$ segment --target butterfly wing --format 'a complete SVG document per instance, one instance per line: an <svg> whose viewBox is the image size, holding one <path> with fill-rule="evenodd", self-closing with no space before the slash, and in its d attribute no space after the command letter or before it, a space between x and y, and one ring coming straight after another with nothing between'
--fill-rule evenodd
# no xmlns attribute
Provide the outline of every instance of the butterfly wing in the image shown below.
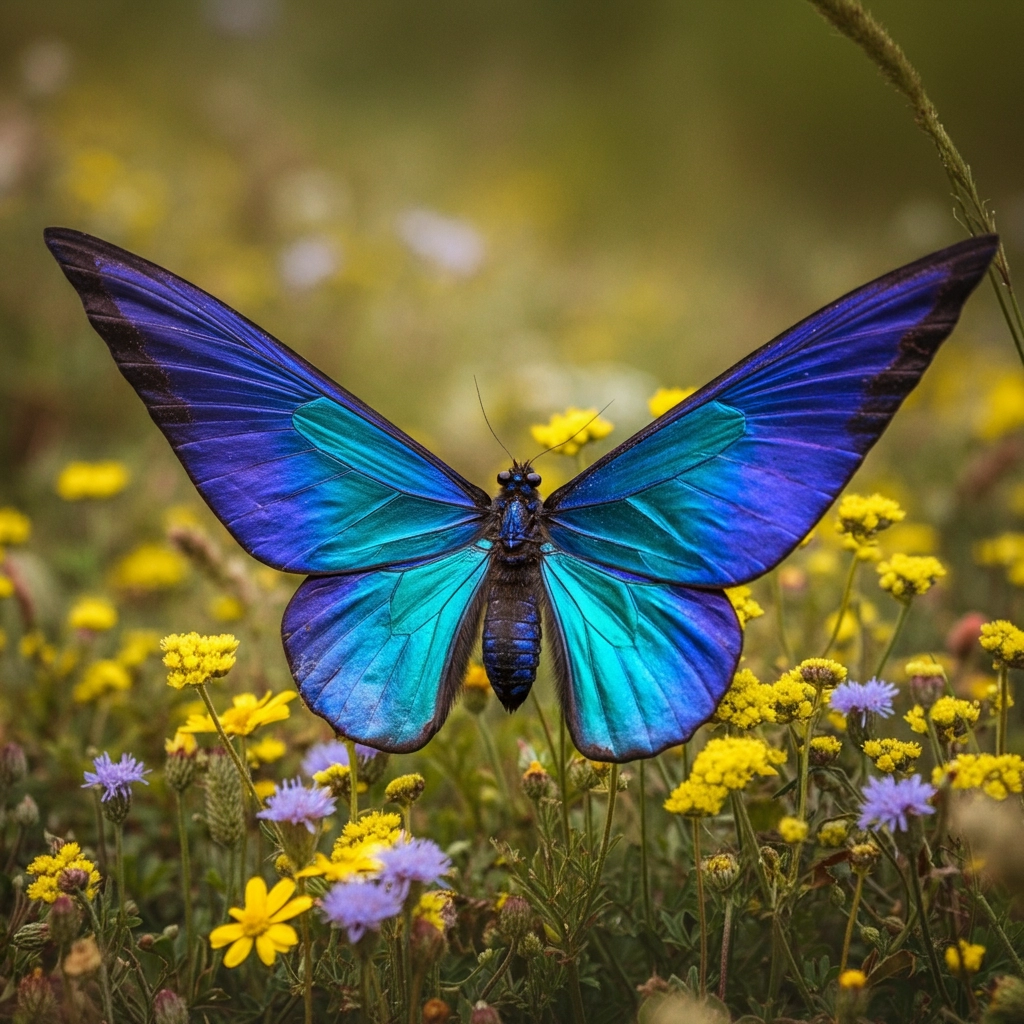
<svg viewBox="0 0 1024 1024"><path fill-rule="evenodd" d="M817 522L859 466L958 319L962 305L986 271L999 243L994 235L967 240L878 279L816 313L759 350L649 425L555 492L545 502L545 521L550 540L563 552L650 578L703 587L733 586L765 573L787 555Z"/></svg>
<svg viewBox="0 0 1024 1024"><path fill-rule="evenodd" d="M363 403L260 328L202 290L151 263L91 236L65 229L47 229L46 243L80 296L91 323L107 343L121 371L142 398L203 497L240 544L260 560L281 570L300 573L344 572L438 556L472 543L479 534L489 497Z"/></svg>
<svg viewBox="0 0 1024 1024"><path fill-rule="evenodd" d="M595 760L620 762L653 756L665 748L686 741L711 714L727 688L740 655L743 640L736 616L724 593L667 584L583 560L545 545L542 551L541 574L548 605L549 630L567 723L578 751Z"/></svg>
<svg viewBox="0 0 1024 1024"><path fill-rule="evenodd" d="M301 585L287 607L282 626L285 650L305 703L351 739L394 753L420 748L440 728L461 685L471 647L476 638L491 543L483 540L429 562L361 573L309 578Z"/></svg>

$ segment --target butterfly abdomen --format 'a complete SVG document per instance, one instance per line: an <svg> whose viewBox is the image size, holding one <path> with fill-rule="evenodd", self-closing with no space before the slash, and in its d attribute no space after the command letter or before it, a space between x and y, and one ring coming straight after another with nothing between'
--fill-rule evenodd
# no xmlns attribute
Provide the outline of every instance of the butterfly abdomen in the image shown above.
<svg viewBox="0 0 1024 1024"><path fill-rule="evenodd" d="M525 563L509 564L496 561L492 567L489 592L483 629L482 650L484 667L493 689L506 710L513 711L524 702L536 677L541 645L541 620L535 585L537 578L536 564Z"/></svg>

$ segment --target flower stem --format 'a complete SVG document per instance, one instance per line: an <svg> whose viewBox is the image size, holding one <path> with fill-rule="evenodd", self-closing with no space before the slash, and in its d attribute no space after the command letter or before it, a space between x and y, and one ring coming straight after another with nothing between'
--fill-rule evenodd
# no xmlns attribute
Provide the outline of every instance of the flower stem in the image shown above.
<svg viewBox="0 0 1024 1024"><path fill-rule="evenodd" d="M114 1017L109 977L106 960L108 951L102 941L102 931L92 902L82 893L79 898L80 904L85 907L91 923L96 941L100 949L101 956L99 970L101 994L105 1016L107 1024L114 1024Z"/></svg>
<svg viewBox="0 0 1024 1024"><path fill-rule="evenodd" d="M908 864L914 898L918 908L918 914L922 935L922 941L925 949L935 985L947 1007L952 1010L952 1004L944 983L934 944L932 940L924 898L918 873L915 853L908 856Z"/></svg>
<svg viewBox="0 0 1024 1024"><path fill-rule="evenodd" d="M731 933L733 902L727 895L725 903L723 931L720 961L720 974L717 996L724 1004L726 997L726 992Z"/></svg>
<svg viewBox="0 0 1024 1024"><path fill-rule="evenodd" d="M568 802L568 789L566 763L566 727L564 714L559 715L559 748L558 761L559 783L561 795L561 815L563 836L567 852L570 845L570 832Z"/></svg>
<svg viewBox="0 0 1024 1024"><path fill-rule="evenodd" d="M859 560L855 550L851 556L851 560L845 581L841 600L832 634L821 656L827 657L838 637L847 611Z"/></svg>
<svg viewBox="0 0 1024 1024"><path fill-rule="evenodd" d="M858 872L856 884L842 949L839 971L841 975L846 969L853 931L862 894L864 879L864 873Z"/></svg>
<svg viewBox="0 0 1024 1024"><path fill-rule="evenodd" d="M312 948L309 924L308 913L302 913L301 918L301 928L303 952L303 963L304 969L303 978L304 1024L312 1024L313 1017L312 1010L312 983L313 979L312 958ZM300 879L298 888L300 896L305 894L305 879Z"/></svg>
<svg viewBox="0 0 1024 1024"><path fill-rule="evenodd" d="M580 916L580 921L586 921L588 917L599 887L608 850L617 794L619 765L613 762L608 779L609 795L605 823L594 876L593 880L584 904L583 912Z"/></svg>
<svg viewBox="0 0 1024 1024"><path fill-rule="evenodd" d="M354 742L346 738L344 742L349 757L350 809L350 822L356 822L358 818L358 759Z"/></svg>
<svg viewBox="0 0 1024 1024"><path fill-rule="evenodd" d="M191 899L191 868L187 821L182 791L175 791L176 800L181 866L180 870L186 937L186 967L187 991L191 1002L193 982L193 949L194 945L193 914Z"/></svg>
<svg viewBox="0 0 1024 1024"><path fill-rule="evenodd" d="M1024 963L1007 936L986 897L976 887L973 893L976 904L983 912L999 937L1000 941L1015 967L1016 973L1020 976L1024 976Z"/></svg>
<svg viewBox="0 0 1024 1024"><path fill-rule="evenodd" d="M874 677L880 677L902 631L911 606L912 601L908 600L901 603L901 608L891 637L878 663L874 673Z"/></svg>
<svg viewBox="0 0 1024 1024"><path fill-rule="evenodd" d="M700 819L695 816L692 820L692 834L694 863L696 875L700 939L699 986L699 995L702 1000L706 995L707 955L707 925L700 842Z"/></svg>
<svg viewBox="0 0 1024 1024"><path fill-rule="evenodd" d="M509 794L507 781L489 725L485 720L484 715L480 714L476 718L477 723L481 738L491 764L502 799L503 806L509 807Z"/></svg>
<svg viewBox="0 0 1024 1024"><path fill-rule="evenodd" d="M785 620L785 609L779 569L777 568L770 574L773 600L775 607L776 626L778 631L781 649L788 665L793 663L793 655L786 631Z"/></svg>
<svg viewBox="0 0 1024 1024"><path fill-rule="evenodd" d="M116 823L114 827L116 871L118 894L118 908L117 923L119 928L124 926L126 921L126 913L125 906L127 898L126 894L123 849L123 827L121 823Z"/></svg>
<svg viewBox="0 0 1024 1024"><path fill-rule="evenodd" d="M516 949L517 944L514 940L510 945L506 955L497 969L478 996L478 1000L485 1000L497 983L503 976L511 965Z"/></svg>
<svg viewBox="0 0 1024 1024"><path fill-rule="evenodd" d="M1008 685L1008 673L1007 666L1001 662L998 672L998 686L1000 706L997 722L996 743L996 755L1002 755L1006 753L1006 747L1008 724L1009 690Z"/></svg>
<svg viewBox="0 0 1024 1024"><path fill-rule="evenodd" d="M645 784L645 760L639 760L639 782L640 844L642 891L643 908L645 921L648 927L652 927L652 917L649 874L647 844L648 840L647 831L647 814Z"/></svg>
<svg viewBox="0 0 1024 1024"><path fill-rule="evenodd" d="M243 784L250 794L257 808L263 808L263 802L256 791L250 774L242 762L233 744L225 732L222 724L214 708L205 684L200 684L197 688L217 731L222 744L231 758Z"/></svg>
<svg viewBox="0 0 1024 1024"><path fill-rule="evenodd" d="M94 806L96 823L98 855L100 870L104 878L108 878L108 858L105 834L105 821L103 813L99 787L93 787Z"/></svg>

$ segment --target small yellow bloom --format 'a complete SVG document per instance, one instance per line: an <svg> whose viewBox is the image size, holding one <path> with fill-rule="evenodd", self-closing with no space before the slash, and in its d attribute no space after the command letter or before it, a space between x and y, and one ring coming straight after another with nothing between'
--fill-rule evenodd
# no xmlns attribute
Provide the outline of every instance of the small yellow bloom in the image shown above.
<svg viewBox="0 0 1024 1024"><path fill-rule="evenodd" d="M129 670L138 668L150 657L159 652L160 648L160 635L156 630L140 629L128 630L122 637L121 646L116 656L116 661Z"/></svg>
<svg viewBox="0 0 1024 1024"><path fill-rule="evenodd" d="M975 973L981 968L986 947L982 945L968 943L965 939L960 939L957 945L947 947L945 951L945 961L950 973L958 975Z"/></svg>
<svg viewBox="0 0 1024 1024"><path fill-rule="evenodd" d="M880 562L876 567L879 577L879 586L898 600L905 602L925 593L941 578L947 575L947 571L938 559L933 556L915 556L898 553L892 555L889 560Z"/></svg>
<svg viewBox="0 0 1024 1024"><path fill-rule="evenodd" d="M838 506L836 530L844 536L844 542L853 542L847 546L856 547L872 541L882 531L905 518L906 514L896 501L876 493L869 496L850 494L843 497Z"/></svg>
<svg viewBox="0 0 1024 1024"><path fill-rule="evenodd" d="M132 681L129 672L117 661L110 659L103 659L94 662L87 666L80 681L72 689L72 699L78 703L88 703L108 693L125 691L129 689Z"/></svg>
<svg viewBox="0 0 1024 1024"><path fill-rule="evenodd" d="M286 691L272 696L269 690L261 699L250 693L244 693L233 697L232 707L217 716L226 735L249 736L258 728L264 725L285 720L291 715L287 704L299 695L294 691ZM189 717L183 731L196 733L217 732L216 724L208 714L197 714Z"/></svg>
<svg viewBox="0 0 1024 1024"><path fill-rule="evenodd" d="M795 817L785 816L779 821L778 830L783 840L789 844L800 844L806 840L809 829L808 823L804 820Z"/></svg>
<svg viewBox="0 0 1024 1024"><path fill-rule="evenodd" d="M944 667L939 661L923 657L909 660L905 663L904 671L907 678L930 679L934 678L945 679L946 675Z"/></svg>
<svg viewBox="0 0 1024 1024"><path fill-rule="evenodd" d="M444 890L433 890L423 893L413 911L413 915L417 920L421 920L433 926L438 932L445 933L447 926L445 916L452 901L449 893Z"/></svg>
<svg viewBox="0 0 1024 1024"><path fill-rule="evenodd" d="M727 588L725 592L736 613L740 626L745 629L746 624L751 620L764 615L764 610L751 595L751 589L745 585L732 588Z"/></svg>
<svg viewBox="0 0 1024 1024"><path fill-rule="evenodd" d="M341 836L335 841L332 857L336 855L340 849L357 846L362 843L369 841L380 843L391 847L402 835L402 820L399 814L391 812L374 811L361 816L356 822L348 822L343 828Z"/></svg>
<svg viewBox="0 0 1024 1024"><path fill-rule="evenodd" d="M187 572L188 564L184 556L168 545L156 543L146 543L137 547L119 562L112 575L113 585L122 590L145 593L173 588L182 582Z"/></svg>
<svg viewBox="0 0 1024 1024"><path fill-rule="evenodd" d="M938 786L947 778L952 788L958 790L980 789L991 798L1004 801L1011 793L1021 793L1024 781L1024 759L1015 754L994 755L985 753L981 754L962 753L951 761L933 769L933 784Z"/></svg>
<svg viewBox="0 0 1024 1024"><path fill-rule="evenodd" d="M997 666L1001 664L1014 668L1024 668L1024 632L1006 620L996 620L982 625L979 642L983 649L991 654Z"/></svg>
<svg viewBox="0 0 1024 1024"><path fill-rule="evenodd" d="M1016 373L1005 373L1000 375L983 401L978 404L980 416L975 428L976 435L983 440L993 441L1020 428L1024 423L1024 380Z"/></svg>
<svg viewBox="0 0 1024 1024"><path fill-rule="evenodd" d="M198 749L198 744L193 734L178 729L175 733L174 737L166 740L164 746L165 752L169 755L182 754L180 755L190 756L196 753Z"/></svg>
<svg viewBox="0 0 1024 1024"><path fill-rule="evenodd" d="M694 387L686 388L674 387L670 388L659 388L652 397L647 401L651 415L656 418L661 416L698 390Z"/></svg>
<svg viewBox="0 0 1024 1024"><path fill-rule="evenodd" d="M813 764L828 764L834 762L842 752L842 742L838 738L826 735L812 738L810 742L810 758Z"/></svg>
<svg viewBox="0 0 1024 1024"><path fill-rule="evenodd" d="M0 548L19 545L26 543L31 535L31 522L28 517L12 507L0 507Z"/></svg>
<svg viewBox="0 0 1024 1024"><path fill-rule="evenodd" d="M548 423L543 425L538 424L531 427L531 434L535 441L546 449L557 449L559 453L572 457L587 443L604 438L612 432L614 425L600 416L596 408L584 409L569 407L566 412L553 414Z"/></svg>
<svg viewBox="0 0 1024 1024"><path fill-rule="evenodd" d="M71 629L95 632L101 632L109 630L117 624L118 616L116 608L108 601L98 597L86 596L78 599L69 611L67 622Z"/></svg>
<svg viewBox="0 0 1024 1024"><path fill-rule="evenodd" d="M213 679L226 675L235 664L235 655L239 642L232 634L205 636L192 632L187 634L173 634L162 638L160 645L165 654L163 661L168 670L168 684L177 689L181 689L187 685L199 686Z"/></svg>
<svg viewBox="0 0 1024 1024"><path fill-rule="evenodd" d="M9 597L14 594L15 588L13 581L6 575L0 573L0 599ZM2 557L2 550L0 550L0 557Z"/></svg>
<svg viewBox="0 0 1024 1024"><path fill-rule="evenodd" d="M244 605L236 596L228 594L219 594L210 602L209 610L212 617L219 622L233 622L241 620L244 616L246 610Z"/></svg>
<svg viewBox="0 0 1024 1024"><path fill-rule="evenodd" d="M27 889L28 898L52 903L62 894L58 886L58 879L65 870L83 870L89 878L85 891L86 898L91 900L95 896L100 880L100 875L93 862L82 856L80 847L75 841L64 844L54 855L38 855L27 867L27 872L37 877Z"/></svg>
<svg viewBox="0 0 1024 1024"><path fill-rule="evenodd" d="M818 844L825 847L837 848L843 845L849 833L848 823L844 820L837 820L824 823L818 830L817 839Z"/></svg>
<svg viewBox="0 0 1024 1024"><path fill-rule="evenodd" d="M490 691L490 683L487 677L486 672L482 664L474 662L468 666L463 682L464 688L477 690Z"/></svg>
<svg viewBox="0 0 1024 1024"><path fill-rule="evenodd" d="M249 763L253 766L272 763L280 759L287 751L286 743L277 738L268 736L248 746L246 752Z"/></svg>
<svg viewBox="0 0 1024 1024"><path fill-rule="evenodd" d="M376 855L381 850L385 848L383 843L363 842L353 846L340 847L336 845L329 860L323 853L316 853L314 863L295 873L295 877L323 877L325 881L330 883L347 880L358 877L367 878L373 877L382 870L383 864Z"/></svg>
<svg viewBox="0 0 1024 1024"><path fill-rule="evenodd" d="M258 797L261 801L265 801L277 791L277 784L272 780L262 779L254 782L254 789Z"/></svg>
<svg viewBox="0 0 1024 1024"><path fill-rule="evenodd" d="M864 988L867 982L867 976L863 971L855 969L850 969L843 972L839 977L838 981L840 988L847 990L859 990Z"/></svg>
<svg viewBox="0 0 1024 1024"><path fill-rule="evenodd" d="M121 492L129 482L128 470L124 464L116 461L97 462L93 463L77 461L66 464L56 480L56 492L64 501L77 501L89 499L107 499Z"/></svg>
<svg viewBox="0 0 1024 1024"><path fill-rule="evenodd" d="M874 739L864 742L862 749L880 771L887 773L898 771L905 772L912 770L914 762L921 756L922 749L919 743L891 738Z"/></svg>
<svg viewBox="0 0 1024 1024"><path fill-rule="evenodd" d="M388 783L385 792L385 798L386 802L404 805L410 805L418 800L424 791L426 783L424 777L416 772L397 777Z"/></svg>
<svg viewBox="0 0 1024 1024"><path fill-rule="evenodd" d="M913 732L920 734L926 734L928 730L927 721L924 709L921 705L915 704L912 709L903 716Z"/></svg>
<svg viewBox="0 0 1024 1024"><path fill-rule="evenodd" d="M761 683L749 669L741 669L734 675L732 683L716 709L712 720L719 723L728 723L740 729L751 729L764 722L775 723L774 689L769 684Z"/></svg>
<svg viewBox="0 0 1024 1024"><path fill-rule="evenodd" d="M978 701L969 701L944 695L929 709L929 716L941 737L948 742L963 736L976 724L980 714L980 705Z"/></svg>
<svg viewBox="0 0 1024 1024"><path fill-rule="evenodd" d="M298 943L298 936L292 926L282 923L308 910L312 905L312 899L306 895L290 899L296 888L295 882L287 878L280 880L268 894L265 882L258 876L250 879L246 886L244 908L230 908L229 913L236 923L219 926L211 932L209 939L212 949L218 949L231 944L224 958L224 965L229 968L237 966L246 959L255 944L259 959L267 966L273 965L278 953L285 953Z"/></svg>
<svg viewBox="0 0 1024 1024"><path fill-rule="evenodd" d="M795 721L807 721L812 716L818 691L814 686L804 681L798 670L794 669L786 673L771 686L775 717L774 721L778 724L785 724Z"/></svg>

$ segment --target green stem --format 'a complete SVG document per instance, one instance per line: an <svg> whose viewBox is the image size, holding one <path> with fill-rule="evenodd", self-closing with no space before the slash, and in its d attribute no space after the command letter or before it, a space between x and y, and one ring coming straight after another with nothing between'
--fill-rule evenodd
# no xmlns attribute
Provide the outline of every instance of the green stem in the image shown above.
<svg viewBox="0 0 1024 1024"><path fill-rule="evenodd" d="M233 744L225 732L213 705L205 684L200 684L197 688L217 731L222 744L232 760L242 782L252 798L256 807L261 808L265 806L256 791L249 771L243 764Z"/></svg>
<svg viewBox="0 0 1024 1024"><path fill-rule="evenodd" d="M720 975L717 995L720 1001L725 1002L726 996L727 979L731 933L733 902L731 897L727 896L725 902L723 931L720 961Z"/></svg>
<svg viewBox="0 0 1024 1024"><path fill-rule="evenodd" d="M858 872L856 885L844 937L839 970L840 976L846 969L853 931L862 894L864 879L863 873Z"/></svg>
<svg viewBox="0 0 1024 1024"><path fill-rule="evenodd" d="M707 953L707 925L700 842L700 821L699 817L692 817L692 835L694 863L696 875L700 939L699 984L699 995L701 999L706 997Z"/></svg>
<svg viewBox="0 0 1024 1024"><path fill-rule="evenodd" d="M105 820L102 809L100 790L98 786L93 788L94 807L96 823L98 855L100 871L104 878L108 878L108 857L105 834Z"/></svg>
<svg viewBox="0 0 1024 1024"><path fill-rule="evenodd" d="M572 958L566 965L569 983L568 985L573 1015L574 1024L586 1024L586 1018L580 985L577 963Z"/></svg>
<svg viewBox="0 0 1024 1024"><path fill-rule="evenodd" d="M358 759L354 741L345 738L344 742L348 755L350 772L349 776L350 790L350 821L354 822L358 821Z"/></svg>
<svg viewBox="0 0 1024 1024"><path fill-rule="evenodd" d="M639 782L640 842L642 893L644 916L646 923L649 928L653 927L652 920L647 844L647 816L645 782L645 760L639 760Z"/></svg>
<svg viewBox="0 0 1024 1024"><path fill-rule="evenodd" d="M561 822L566 851L570 848L570 830L568 804L566 754L566 727L564 714L559 715L559 740L558 773L561 798Z"/></svg>
<svg viewBox="0 0 1024 1024"><path fill-rule="evenodd" d="M851 560L845 581L841 600L835 624L830 638L821 656L827 657L838 637L847 611L859 561L856 550L851 555Z"/></svg>
<svg viewBox="0 0 1024 1024"><path fill-rule="evenodd" d="M191 898L191 869L187 822L182 792L175 791L181 863L180 871L186 936L186 967L187 991L191 1001L193 982L193 950L194 946L193 913Z"/></svg>
<svg viewBox="0 0 1024 1024"><path fill-rule="evenodd" d="M773 920L773 926L777 943L782 950L787 961L792 979L808 1011L813 1014L815 1010L812 996L787 940L778 915L774 915Z"/></svg>
<svg viewBox="0 0 1024 1024"><path fill-rule="evenodd" d="M516 950L517 944L514 940L510 945L506 955L496 971L488 981L480 993L478 1000L485 1000L497 983L506 972L510 966ZM417 1023L410 1018L410 1024L415 1024Z"/></svg>
<svg viewBox="0 0 1024 1024"><path fill-rule="evenodd" d="M998 683L1000 706L997 722L996 743L996 755L1002 755L1006 753L1006 748L1008 724L1009 692L1008 683L1008 671L1005 664L1000 664L998 672Z"/></svg>
<svg viewBox="0 0 1024 1024"><path fill-rule="evenodd" d="M741 850L745 849L753 864L763 898L769 909L774 909L774 897L773 888L768 879L760 856L757 839L744 804L738 792L734 790L730 795L734 813L734 819L737 829Z"/></svg>
<svg viewBox="0 0 1024 1024"><path fill-rule="evenodd" d="M588 918L600 884L609 845L612 824L617 794L619 765L613 762L608 779L609 795L604 828L594 878L584 904L583 912L580 916L580 920L585 922Z"/></svg>
<svg viewBox="0 0 1024 1024"><path fill-rule="evenodd" d="M925 948L934 983L946 1006L952 1011L953 1007L946 988L934 945L932 940L928 918L928 914L917 869L916 854L908 856L908 866L911 879L911 886L918 909L918 914L922 935L922 942Z"/></svg>
<svg viewBox="0 0 1024 1024"><path fill-rule="evenodd" d="M775 606L776 627L778 631L781 648L787 664L793 664L793 653L787 635L785 625L785 610L779 568L770 573L773 599Z"/></svg>
<svg viewBox="0 0 1024 1024"><path fill-rule="evenodd" d="M997 934L1004 949L1013 963L1018 976L1024 976L1024 963L1007 936L998 919L993 909L985 897L979 890L975 889L973 894L976 904L982 911Z"/></svg>
<svg viewBox="0 0 1024 1024"><path fill-rule="evenodd" d="M912 601L908 600L902 602L899 614L890 639L875 669L874 676L880 678L884 670L886 664L893 650L902 631L910 609Z"/></svg>
<svg viewBox="0 0 1024 1024"><path fill-rule="evenodd" d="M568 851L570 837L568 815L568 807L566 797L566 784L564 754L564 719L562 719L561 750L561 755L555 745L553 737L540 703L535 691L531 691L535 709L539 717L553 762L556 766L560 791L562 799L561 817L564 840Z"/></svg>
<svg viewBox="0 0 1024 1024"><path fill-rule="evenodd" d="M301 916L301 932L303 951L303 964L304 968L303 977L304 1024L312 1024L313 1017L312 992L313 969L312 964L312 947L309 924L309 914L304 912ZM301 879L299 883L299 895L305 895L305 879Z"/></svg>
<svg viewBox="0 0 1024 1024"><path fill-rule="evenodd" d="M116 823L114 827L116 871L118 894L118 908L117 923L119 928L124 926L126 921L126 911L125 906L127 897L126 893L123 848L123 827L121 823Z"/></svg>
<svg viewBox="0 0 1024 1024"><path fill-rule="evenodd" d="M478 728L502 798L503 806L508 807L509 803L509 793L507 781L490 728L483 714L476 716Z"/></svg>
<svg viewBox="0 0 1024 1024"><path fill-rule="evenodd" d="M106 1024L113 1024L114 1018L111 990L107 965L107 951L102 939L102 934L99 921L91 901L82 893L79 898L80 904L85 907L91 923L96 941L100 948L101 956L99 971L101 994Z"/></svg>

